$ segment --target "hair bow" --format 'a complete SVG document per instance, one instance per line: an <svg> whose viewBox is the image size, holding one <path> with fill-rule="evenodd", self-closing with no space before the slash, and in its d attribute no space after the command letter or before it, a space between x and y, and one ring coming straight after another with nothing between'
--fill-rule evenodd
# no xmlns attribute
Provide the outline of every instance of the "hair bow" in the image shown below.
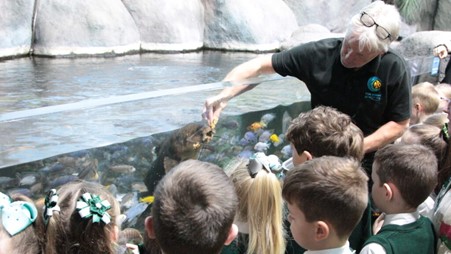
<svg viewBox="0 0 451 254"><path fill-rule="evenodd" d="M28 202L21 201L17 201L11 202L11 200L8 196L1 192L0 193L0 211L2 220L2 224L6 231L12 236L13 236L23 231L35 221L37 216L37 211L36 207L32 204Z"/></svg>
<svg viewBox="0 0 451 254"><path fill-rule="evenodd" d="M59 212L60 211L60 207L57 205L58 199L58 195L55 189L51 189L47 194L47 195L45 198L45 203L44 208L43 206L44 211L43 215L45 223L47 224L50 217L53 216L53 212L57 211Z"/></svg>
<svg viewBox="0 0 451 254"><path fill-rule="evenodd" d="M272 173L276 174L281 173L282 169L282 166L279 159L276 155L271 155L267 156L262 152L258 152L249 158L248 170L251 177L254 178L261 169L265 169L268 173ZM279 174L278 177L280 177Z"/></svg>
<svg viewBox="0 0 451 254"><path fill-rule="evenodd" d="M92 217L92 221L95 223L102 221L106 224L110 223L111 217L106 211L110 209L111 207L110 203L106 200L102 200L98 195L92 195L89 193L84 193L80 198L76 204L76 208L79 212L79 215L83 218L88 218Z"/></svg>

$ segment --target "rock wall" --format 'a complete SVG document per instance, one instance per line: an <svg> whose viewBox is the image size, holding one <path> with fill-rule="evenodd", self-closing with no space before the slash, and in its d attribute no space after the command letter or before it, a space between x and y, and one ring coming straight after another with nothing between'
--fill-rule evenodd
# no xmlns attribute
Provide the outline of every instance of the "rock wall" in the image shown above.
<svg viewBox="0 0 451 254"><path fill-rule="evenodd" d="M347 21L360 9L371 2L371 0L300 0L175 0L171 1L159 0L98 0L94 1L84 0L71 1L67 0L16 0L14 1L1 1L2 17L0 21L0 58L9 58L26 55L53 56L73 56L131 54L147 51L162 52L177 52L197 50L204 48L226 50L251 51L255 52L279 50L289 46L289 41L293 42L293 36L298 38L298 43L331 36L341 36L346 29ZM451 18L447 13L451 4L451 0L426 0L438 2L436 16L432 19L436 27L445 30L451 30ZM404 38L414 32L415 28L405 33Z"/></svg>

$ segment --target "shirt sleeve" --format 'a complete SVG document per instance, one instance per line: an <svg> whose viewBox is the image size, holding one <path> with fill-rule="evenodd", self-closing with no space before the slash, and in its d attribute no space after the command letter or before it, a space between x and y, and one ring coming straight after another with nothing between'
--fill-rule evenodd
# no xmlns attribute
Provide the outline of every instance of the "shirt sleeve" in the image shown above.
<svg viewBox="0 0 451 254"><path fill-rule="evenodd" d="M381 74L386 76L386 80L389 82L388 87L388 95L389 93L387 108L385 115L386 120L389 121L401 122L410 118L411 110L411 82L410 71L406 63L403 58L394 53L387 53L383 60Z"/></svg>
<svg viewBox="0 0 451 254"><path fill-rule="evenodd" d="M386 252L384 248L379 244L375 243L372 243L365 245L363 249L360 252L360 254L386 254Z"/></svg>

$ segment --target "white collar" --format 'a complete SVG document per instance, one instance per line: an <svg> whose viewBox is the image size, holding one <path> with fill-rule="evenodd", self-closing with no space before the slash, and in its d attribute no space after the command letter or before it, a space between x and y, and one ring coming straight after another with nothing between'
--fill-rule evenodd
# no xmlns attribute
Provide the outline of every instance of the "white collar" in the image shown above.
<svg viewBox="0 0 451 254"><path fill-rule="evenodd" d="M385 214L384 222L383 226L388 225L404 225L409 224L414 222L420 218L420 213L419 215L418 211L414 211L416 212L408 213L389 214Z"/></svg>
<svg viewBox="0 0 451 254"><path fill-rule="evenodd" d="M314 251L312 250L308 250L304 253L307 254L352 254L356 252L354 251L352 251L349 246L349 242L347 240L346 244L341 247L329 249L319 250Z"/></svg>

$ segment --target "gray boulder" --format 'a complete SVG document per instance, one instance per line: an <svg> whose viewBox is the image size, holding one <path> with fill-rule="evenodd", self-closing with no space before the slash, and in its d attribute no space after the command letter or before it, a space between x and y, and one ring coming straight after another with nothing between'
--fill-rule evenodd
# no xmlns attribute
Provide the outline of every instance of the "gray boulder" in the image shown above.
<svg viewBox="0 0 451 254"><path fill-rule="evenodd" d="M284 0L293 11L297 19L299 26L311 24L320 24L326 27L329 31L338 33L345 32L347 26L351 17L360 11L360 9L371 3L371 0L349 0L345 1L341 0L305 0L301 1L297 0Z"/></svg>
<svg viewBox="0 0 451 254"><path fill-rule="evenodd" d="M141 38L141 49L153 51L173 51L194 50L203 47L204 26L204 9L200 0L169 1L163 0L155 0L151 1L145 0L123 0L123 2L133 18L139 30Z"/></svg>
<svg viewBox="0 0 451 254"><path fill-rule="evenodd" d="M75 1L67 0L39 0L36 12L34 54L39 55L85 55L108 54L121 54L140 50L140 42L139 31L130 14L120 0L98 0L94 1L86 0L79 0Z"/></svg>
<svg viewBox="0 0 451 254"><path fill-rule="evenodd" d="M25 55L29 53L32 39L32 24L34 1L22 0L15 0L13 1L0 1L1 16L0 23L0 57Z"/></svg>
<svg viewBox="0 0 451 254"><path fill-rule="evenodd" d="M437 11L435 18L434 29L435 30L442 30L451 31L451 17L450 13L451 7L451 0L442 0L437 4L439 5Z"/></svg>
<svg viewBox="0 0 451 254"><path fill-rule="evenodd" d="M328 30L328 28L318 24L311 24L305 25L300 27L293 33L291 37L283 42L280 49L285 50L291 48L295 46L307 43L313 41L321 40L322 39L340 37L344 37L344 33L333 33Z"/></svg>
<svg viewBox="0 0 451 254"><path fill-rule="evenodd" d="M282 41L289 37L294 30L298 27L294 14L285 3L281 0L203 0L205 8L205 19L206 23L204 45L207 48L231 50L254 51L269 51L278 49Z"/></svg>
<svg viewBox="0 0 451 254"><path fill-rule="evenodd" d="M421 32L417 32L407 37L400 42L393 45L393 48L401 54L407 61L411 70L411 75L418 76L413 82L416 83L426 81L434 83L438 82L441 77L431 76L432 63L433 59L433 48L442 43L451 41L451 32L437 31L423 31ZM448 59L444 60L441 60L441 70L443 71Z"/></svg>

